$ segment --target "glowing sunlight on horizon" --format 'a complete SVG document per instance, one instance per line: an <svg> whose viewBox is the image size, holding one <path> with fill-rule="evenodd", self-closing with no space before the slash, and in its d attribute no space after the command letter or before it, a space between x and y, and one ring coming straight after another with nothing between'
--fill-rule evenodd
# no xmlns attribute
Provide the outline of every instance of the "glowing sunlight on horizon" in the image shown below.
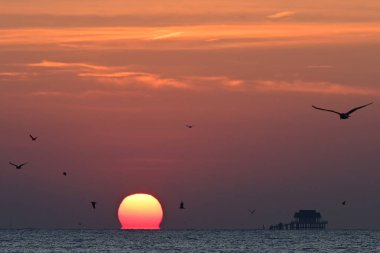
<svg viewBox="0 0 380 253"><path fill-rule="evenodd" d="M151 195L147 194L134 194L130 195L123 199L118 210L118 214L119 220L122 226L121 229L160 229L160 225L162 221L163 215L163 210L160 203L156 198Z"/></svg>

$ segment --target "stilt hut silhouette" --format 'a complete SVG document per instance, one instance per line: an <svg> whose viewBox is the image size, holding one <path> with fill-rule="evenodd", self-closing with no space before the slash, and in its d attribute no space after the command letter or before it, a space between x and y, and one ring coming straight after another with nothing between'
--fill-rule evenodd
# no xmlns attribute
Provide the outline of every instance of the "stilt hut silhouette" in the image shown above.
<svg viewBox="0 0 380 253"><path fill-rule="evenodd" d="M284 230L282 229L288 230L288 229L292 230L297 229L295 230L308 229L325 229L325 225L329 222L322 220L321 214L315 210L300 210L294 214L294 220L289 223L284 224L280 222L276 225L274 225L270 226L270 229L275 230Z"/></svg>

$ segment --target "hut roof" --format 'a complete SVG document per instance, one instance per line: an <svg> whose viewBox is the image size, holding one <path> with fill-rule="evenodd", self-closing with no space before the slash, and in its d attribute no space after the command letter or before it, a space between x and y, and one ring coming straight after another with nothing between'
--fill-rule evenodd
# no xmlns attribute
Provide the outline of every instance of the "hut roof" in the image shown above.
<svg viewBox="0 0 380 253"><path fill-rule="evenodd" d="M299 210L299 212L297 212L294 214L294 218L321 218L321 214L315 210Z"/></svg>

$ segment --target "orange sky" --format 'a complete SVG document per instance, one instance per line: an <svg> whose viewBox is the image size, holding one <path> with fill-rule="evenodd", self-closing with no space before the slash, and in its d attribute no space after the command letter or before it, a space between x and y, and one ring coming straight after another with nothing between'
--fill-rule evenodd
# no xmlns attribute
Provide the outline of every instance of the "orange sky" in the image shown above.
<svg viewBox="0 0 380 253"><path fill-rule="evenodd" d="M75 227L79 219L89 227L118 228L117 207L124 196L137 192L151 193L162 202L164 210L163 228L255 228L290 219L296 209L317 208L334 228L379 228L380 202L373 201L379 192L378 147L379 111L378 107L380 68L380 1L289 1L165 0L161 1L87 0L82 1L62 0L0 0L0 107L1 129L0 162L4 174L0 179L0 199L6 208L2 211L7 220L0 220L0 227ZM373 105L342 122L334 115L312 110L311 104L343 111L373 101ZM16 171L8 165L8 161L29 162L24 171ZM99 203L95 215L87 204L95 198ZM188 207L186 214L178 213L178 204L182 200ZM338 204L344 199L353 204L343 210ZM38 142L30 144L29 133L40 136ZM245 215L248 208L257 210L255 218ZM60 176L62 169L69 171L67 179ZM189 123L196 125L193 129L184 128Z"/></svg>

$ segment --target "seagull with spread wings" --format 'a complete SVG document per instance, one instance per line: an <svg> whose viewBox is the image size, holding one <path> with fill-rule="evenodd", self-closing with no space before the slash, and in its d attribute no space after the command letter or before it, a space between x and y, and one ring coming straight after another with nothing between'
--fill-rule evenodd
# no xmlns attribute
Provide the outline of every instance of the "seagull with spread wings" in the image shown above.
<svg viewBox="0 0 380 253"><path fill-rule="evenodd" d="M367 106L371 105L373 102L366 104L352 109L349 111L345 113L341 113L333 110L327 109L322 108L314 106L313 104L312 107L318 110L319 110L335 113L339 115L340 117L340 119L348 119L350 117L350 113L351 114L357 110L358 110Z"/></svg>
<svg viewBox="0 0 380 253"><path fill-rule="evenodd" d="M18 165L11 162L8 163L16 167L16 169L20 169L25 165L28 163L23 163Z"/></svg>
<svg viewBox="0 0 380 253"><path fill-rule="evenodd" d="M35 137L30 134L29 137L30 137L32 141L36 141L38 137L39 136L35 136Z"/></svg>

